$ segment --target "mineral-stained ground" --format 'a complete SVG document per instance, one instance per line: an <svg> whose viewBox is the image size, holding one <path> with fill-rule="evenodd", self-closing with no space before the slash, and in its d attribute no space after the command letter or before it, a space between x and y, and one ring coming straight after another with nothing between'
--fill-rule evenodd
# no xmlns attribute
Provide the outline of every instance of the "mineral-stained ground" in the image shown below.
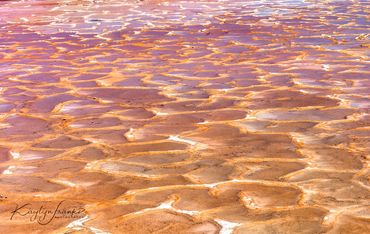
<svg viewBox="0 0 370 234"><path fill-rule="evenodd" d="M190 0L186 1L82 0L0 1L0 233L55 233L182 234L317 233L370 233L370 172L367 160L370 150L369 0L268 0ZM72 209L81 210L77 215L67 216Z"/></svg>

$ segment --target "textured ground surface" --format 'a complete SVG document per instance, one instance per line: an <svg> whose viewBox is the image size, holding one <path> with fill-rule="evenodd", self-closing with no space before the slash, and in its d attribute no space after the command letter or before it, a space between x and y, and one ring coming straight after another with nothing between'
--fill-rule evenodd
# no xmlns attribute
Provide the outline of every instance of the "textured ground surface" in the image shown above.
<svg viewBox="0 0 370 234"><path fill-rule="evenodd" d="M370 126L369 20L369 1L308 1L298 0L242 1L236 0L202 1L48 1L0 1L0 233L164 233L236 233L370 233L370 171L368 165ZM63 209L78 207L86 209L82 217L53 219L48 225L40 225L23 209L10 220L12 210L18 205L29 203L28 208L37 209L42 206L54 209L64 199Z"/></svg>

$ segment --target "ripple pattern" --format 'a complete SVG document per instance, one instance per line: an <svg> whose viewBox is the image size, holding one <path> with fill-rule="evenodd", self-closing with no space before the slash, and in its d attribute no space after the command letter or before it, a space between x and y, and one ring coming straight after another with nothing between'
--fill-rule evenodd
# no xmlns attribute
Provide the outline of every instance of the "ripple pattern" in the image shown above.
<svg viewBox="0 0 370 234"><path fill-rule="evenodd" d="M123 233L133 234L160 233L219 233L223 234L270 233L370 233L370 179L369 161L370 143L369 2L361 0L342 1L280 0L216 0L212 1L102 0L0 1L0 190L2 194L0 202L1 233ZM54 208L63 199L67 207L78 206L86 209L86 216L76 219L56 219L47 225L40 225L23 216L10 221L10 212L17 203L47 204Z"/></svg>

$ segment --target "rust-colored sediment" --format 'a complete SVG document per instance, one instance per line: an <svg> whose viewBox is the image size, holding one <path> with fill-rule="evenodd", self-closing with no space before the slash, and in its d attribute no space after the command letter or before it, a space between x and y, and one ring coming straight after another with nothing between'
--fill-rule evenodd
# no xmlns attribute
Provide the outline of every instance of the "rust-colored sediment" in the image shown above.
<svg viewBox="0 0 370 234"><path fill-rule="evenodd" d="M369 154L370 92L369 59L369 10L367 1L290 1L286 0L256 1L223 0L215 1L59 1L0 1L0 145L0 208L0 233L239 233L370 233ZM45 226L18 214L10 221L11 211L18 205L30 203L34 209L43 205L53 209L64 199L63 208L80 207L86 210L83 217L55 219Z"/></svg>

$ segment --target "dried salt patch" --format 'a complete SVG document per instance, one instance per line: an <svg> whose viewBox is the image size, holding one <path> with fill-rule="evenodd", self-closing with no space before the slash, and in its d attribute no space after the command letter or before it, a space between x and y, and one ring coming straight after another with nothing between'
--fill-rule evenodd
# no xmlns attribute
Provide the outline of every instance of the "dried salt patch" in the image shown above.
<svg viewBox="0 0 370 234"><path fill-rule="evenodd" d="M92 143L97 143L95 144L102 142L100 140L93 138L83 138L86 140Z"/></svg>
<svg viewBox="0 0 370 234"><path fill-rule="evenodd" d="M106 232L99 229L93 227L89 227L90 231L91 231L95 234L110 234L110 232Z"/></svg>
<svg viewBox="0 0 370 234"><path fill-rule="evenodd" d="M111 41L113 39L106 37L105 37L101 35L97 35L96 37L107 41Z"/></svg>
<svg viewBox="0 0 370 234"><path fill-rule="evenodd" d="M212 188L216 187L219 183L214 183L212 184L203 184L204 187L208 188Z"/></svg>
<svg viewBox="0 0 370 234"><path fill-rule="evenodd" d="M157 207L154 209L173 209L172 204L175 202L172 200L168 201L166 201L161 204Z"/></svg>
<svg viewBox="0 0 370 234"><path fill-rule="evenodd" d="M34 154L29 154L26 156L25 154L24 158L23 156L21 160L33 160L42 158L44 157Z"/></svg>
<svg viewBox="0 0 370 234"><path fill-rule="evenodd" d="M169 113L161 112L155 110L152 111L155 115L160 116L164 116L169 115Z"/></svg>
<svg viewBox="0 0 370 234"><path fill-rule="evenodd" d="M303 144L305 142L298 137L293 138L297 141L295 142L301 143L299 144Z"/></svg>
<svg viewBox="0 0 370 234"><path fill-rule="evenodd" d="M130 204L130 201L126 200L122 200L117 202L119 203L117 204Z"/></svg>
<svg viewBox="0 0 370 234"><path fill-rule="evenodd" d="M311 93L305 90L300 89L298 90L302 93Z"/></svg>
<svg viewBox="0 0 370 234"><path fill-rule="evenodd" d="M185 210L177 209L172 206L172 204L176 201L172 200L170 200L165 202L164 202L155 208L156 209L168 209L176 212L179 213L191 215L196 215L200 213L199 211Z"/></svg>
<svg viewBox="0 0 370 234"><path fill-rule="evenodd" d="M58 52L63 52L67 51L67 49L63 47L55 47L60 51Z"/></svg>
<svg viewBox="0 0 370 234"><path fill-rule="evenodd" d="M358 40L366 40L370 35L370 34L363 34L365 33L361 34L354 39Z"/></svg>
<svg viewBox="0 0 370 234"><path fill-rule="evenodd" d="M346 85L346 83L342 81L331 81L330 83L334 84L335 85L343 85L341 86ZM333 94L332 96L334 96Z"/></svg>
<svg viewBox="0 0 370 234"><path fill-rule="evenodd" d="M237 179L233 179L229 181L225 181L228 182L247 182L251 180L243 180Z"/></svg>
<svg viewBox="0 0 370 234"><path fill-rule="evenodd" d="M78 186L74 183L66 180L59 180L55 179L54 181L53 179L53 182L68 186L69 187L74 187Z"/></svg>
<svg viewBox="0 0 370 234"><path fill-rule="evenodd" d="M113 101L107 100L102 100L104 99L100 100L101 103L108 104L113 103Z"/></svg>
<svg viewBox="0 0 370 234"><path fill-rule="evenodd" d="M322 67L325 71L329 71L330 69L330 65L326 64L323 64Z"/></svg>
<svg viewBox="0 0 370 234"><path fill-rule="evenodd" d="M337 99L340 101L339 105L342 106L351 106L351 101L341 98L338 97Z"/></svg>
<svg viewBox="0 0 370 234"><path fill-rule="evenodd" d="M49 11L54 11L59 10L60 7L58 6L59 7L54 7Z"/></svg>
<svg viewBox="0 0 370 234"><path fill-rule="evenodd" d="M144 174L135 173L135 175L136 177L149 178L153 179L153 175L148 174L150 175ZM159 177L158 175L157 177Z"/></svg>
<svg viewBox="0 0 370 234"><path fill-rule="evenodd" d="M9 79L7 80L18 81L18 78L12 77L11 78L7 78Z"/></svg>
<svg viewBox="0 0 370 234"><path fill-rule="evenodd" d="M348 120L355 121L361 120L363 118L367 116L367 114L363 113L357 113L353 114L347 117Z"/></svg>
<svg viewBox="0 0 370 234"><path fill-rule="evenodd" d="M175 201L174 200L170 200L162 203L158 206L154 208L150 208L144 209L140 211L133 213L136 214L143 213L149 211L159 209L166 209L174 211L178 213L181 213L191 215L196 215L200 213L201 212L195 211L191 211L179 209L174 208L172 205Z"/></svg>
<svg viewBox="0 0 370 234"><path fill-rule="evenodd" d="M14 174L14 172L17 168L18 169L21 171L16 174L28 174L33 172L32 169L36 169L38 167L30 166L10 166L2 173L5 174Z"/></svg>
<svg viewBox="0 0 370 234"><path fill-rule="evenodd" d="M90 218L87 214L86 216L80 219L76 220L72 222L67 225L67 228L70 228L74 230L82 230L84 227L84 223L90 220Z"/></svg>
<svg viewBox="0 0 370 234"><path fill-rule="evenodd" d="M96 84L97 83L102 86L110 86L111 84L111 83L105 80L96 80Z"/></svg>
<svg viewBox="0 0 370 234"><path fill-rule="evenodd" d="M73 128L80 128L85 126L83 124L79 124L73 123L68 125Z"/></svg>
<svg viewBox="0 0 370 234"><path fill-rule="evenodd" d="M7 175L13 174L13 170L17 167L13 166L9 166L7 169L2 172L2 174Z"/></svg>
<svg viewBox="0 0 370 234"><path fill-rule="evenodd" d="M11 151L9 152L13 159L19 159L20 157L20 153L19 152Z"/></svg>
<svg viewBox="0 0 370 234"><path fill-rule="evenodd" d="M163 203L156 207L152 208L147 208L136 212L130 213L134 215L137 214L141 214L146 212L155 210L160 209L173 209L172 206L172 205L174 201L170 200L170 201L163 202Z"/></svg>
<svg viewBox="0 0 370 234"><path fill-rule="evenodd" d="M255 116L249 115L247 113L244 119L249 119L247 120L253 119L257 119L257 117Z"/></svg>
<svg viewBox="0 0 370 234"><path fill-rule="evenodd" d="M166 93L167 96L171 97L172 96L176 96L178 94L172 93Z"/></svg>
<svg viewBox="0 0 370 234"><path fill-rule="evenodd" d="M196 215L200 214L200 212L198 211L193 211L178 209L172 207L171 211L172 210L178 213L181 213L193 216Z"/></svg>
<svg viewBox="0 0 370 234"><path fill-rule="evenodd" d="M309 189L304 188L304 190L303 188L304 194L311 195L317 194L316 193L316 191Z"/></svg>
<svg viewBox="0 0 370 234"><path fill-rule="evenodd" d="M253 199L249 197L245 197L243 198L244 200L249 202L253 200Z"/></svg>
<svg viewBox="0 0 370 234"><path fill-rule="evenodd" d="M90 162L86 164L84 168L85 169L89 170L90 169L91 170L97 167L98 167L99 164L96 162Z"/></svg>
<svg viewBox="0 0 370 234"><path fill-rule="evenodd" d="M231 90L231 88L224 88L219 90L226 92L227 92Z"/></svg>
<svg viewBox="0 0 370 234"><path fill-rule="evenodd" d="M0 129L5 128L7 128L11 126L10 124L6 123L0 123Z"/></svg>
<svg viewBox="0 0 370 234"><path fill-rule="evenodd" d="M305 84L303 82L293 79L293 83L299 86L304 86Z"/></svg>
<svg viewBox="0 0 370 234"><path fill-rule="evenodd" d="M176 35L176 32L172 31L171 31L166 34L168 35Z"/></svg>
<svg viewBox="0 0 370 234"><path fill-rule="evenodd" d="M120 165L118 164L113 163L115 162L109 162L102 164L100 168L104 170L118 172L122 170Z"/></svg>
<svg viewBox="0 0 370 234"><path fill-rule="evenodd" d="M291 135L295 141L301 144L309 144L315 141L315 139L313 137L304 135L302 134L295 133L291 133Z"/></svg>
<svg viewBox="0 0 370 234"><path fill-rule="evenodd" d="M305 167L304 169L307 170L307 169L310 170L320 169L321 168L313 167L311 162L310 165Z"/></svg>
<svg viewBox="0 0 370 234"><path fill-rule="evenodd" d="M242 199L248 206L248 207L252 208L256 208L258 207L255 203L252 198L248 197L243 197Z"/></svg>
<svg viewBox="0 0 370 234"><path fill-rule="evenodd" d="M61 109L60 110L60 111L65 112L67 112L73 110L80 109L81 107L81 106L73 104L69 105L63 105Z"/></svg>
<svg viewBox="0 0 370 234"><path fill-rule="evenodd" d="M337 216L337 210L330 209L328 214L324 217L324 222L326 225L333 222L334 221L336 216Z"/></svg>
<svg viewBox="0 0 370 234"><path fill-rule="evenodd" d="M44 193L40 194L35 194L32 196L39 197L46 198L54 196L53 194L47 194Z"/></svg>
<svg viewBox="0 0 370 234"><path fill-rule="evenodd" d="M152 27L156 27L156 25L152 24L154 23L148 22L147 21L146 25Z"/></svg>
<svg viewBox="0 0 370 234"><path fill-rule="evenodd" d="M219 233L222 234L232 234L234 229L242 224L238 223L236 223L223 220L219 219L215 219L216 222L220 225L221 225L221 229Z"/></svg>
<svg viewBox="0 0 370 234"><path fill-rule="evenodd" d="M130 128L128 132L125 133L125 137L129 140L133 140L135 137L134 138L134 133L135 129L131 128Z"/></svg>
<svg viewBox="0 0 370 234"><path fill-rule="evenodd" d="M167 139L174 141L176 141L186 143L192 145L196 145L197 143L197 142L190 140L184 139L177 136L172 135Z"/></svg>

